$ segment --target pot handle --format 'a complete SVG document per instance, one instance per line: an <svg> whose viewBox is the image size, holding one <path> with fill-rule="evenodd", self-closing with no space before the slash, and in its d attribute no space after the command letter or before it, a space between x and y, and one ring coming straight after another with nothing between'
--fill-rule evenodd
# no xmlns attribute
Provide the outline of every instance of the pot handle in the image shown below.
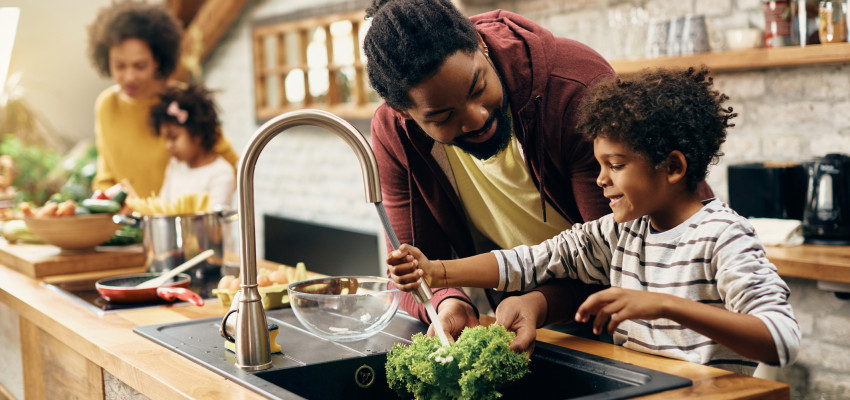
<svg viewBox="0 0 850 400"><path fill-rule="evenodd" d="M218 212L220 221L223 223L227 223L234 222L238 220L238 215L236 210L219 210Z"/></svg>
<svg viewBox="0 0 850 400"><path fill-rule="evenodd" d="M125 225L135 227L139 227L141 223L141 219L136 217L123 214L116 214L112 216L113 222L120 225Z"/></svg>
<svg viewBox="0 0 850 400"><path fill-rule="evenodd" d="M188 289L180 287L159 287L156 291L158 296L168 301L174 301L177 299L183 300L191 303L197 306L204 306L204 300L198 294Z"/></svg>

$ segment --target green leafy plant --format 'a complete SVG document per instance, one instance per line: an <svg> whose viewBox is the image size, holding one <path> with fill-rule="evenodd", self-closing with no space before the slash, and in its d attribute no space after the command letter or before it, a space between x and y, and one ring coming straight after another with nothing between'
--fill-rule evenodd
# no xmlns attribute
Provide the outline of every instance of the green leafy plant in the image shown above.
<svg viewBox="0 0 850 400"><path fill-rule="evenodd" d="M71 151L68 156L63 159L62 155L56 151L40 145L26 143L14 135L6 134L0 143L0 154L8 155L13 159L15 176L12 184L16 189L16 202L27 201L39 206L49 199L57 201L72 200L79 201L91 195L91 183L96 170L96 148L92 145L77 151Z"/></svg>
<svg viewBox="0 0 850 400"><path fill-rule="evenodd" d="M420 333L413 336L411 345L395 344L387 360L386 367L388 384L401 396L412 395L417 399L495 399L501 397L498 388L523 376L529 372L528 359L524 353L515 353L509 349L509 343L516 335L497 325L486 327L465 328L456 342L450 346L443 347L438 338L430 338Z"/></svg>
<svg viewBox="0 0 850 400"><path fill-rule="evenodd" d="M37 204L43 204L51 194L59 191L65 179L50 174L59 164L61 157L59 153L41 146L26 144L13 135L6 135L0 144L0 154L8 155L13 159L15 175L12 185L17 189L16 196L16 201L28 201Z"/></svg>

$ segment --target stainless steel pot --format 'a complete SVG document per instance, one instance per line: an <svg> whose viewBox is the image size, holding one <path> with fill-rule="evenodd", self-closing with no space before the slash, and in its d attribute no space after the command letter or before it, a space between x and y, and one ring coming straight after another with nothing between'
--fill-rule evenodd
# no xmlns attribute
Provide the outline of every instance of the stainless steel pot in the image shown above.
<svg viewBox="0 0 850 400"><path fill-rule="evenodd" d="M141 227L143 234L143 243L146 254L146 267L148 272L157 273L170 270L202 252L209 249L214 250L214 255L195 268L200 274L207 270L219 272L223 264L225 230L224 225L236 219L236 212L228 210L174 216L152 215L153 216L113 215L113 221L119 224Z"/></svg>

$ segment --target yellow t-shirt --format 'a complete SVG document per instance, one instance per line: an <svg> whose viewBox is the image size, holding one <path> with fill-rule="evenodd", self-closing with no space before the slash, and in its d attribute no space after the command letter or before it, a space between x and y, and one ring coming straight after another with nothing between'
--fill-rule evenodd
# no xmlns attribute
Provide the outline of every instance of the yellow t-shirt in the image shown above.
<svg viewBox="0 0 850 400"><path fill-rule="evenodd" d="M120 94L119 87L115 85L105 90L99 95L95 105L95 126L96 144L98 152L97 172L92 185L94 189L104 190L124 179L128 180L139 196L145 197L159 192L170 157L163 137L155 135L149 119L150 107L159 101L158 97L142 100L136 100ZM234 166L240 157L224 136L215 144L214 151Z"/></svg>
<svg viewBox="0 0 850 400"><path fill-rule="evenodd" d="M459 192L460 198L469 219L478 231L502 248L511 248L523 244L528 245L537 244L556 235L572 225L546 202L546 219L544 223L540 202L540 195L523 160L516 137L512 135L509 147L492 158L482 161L453 146L443 145L449 160Z"/></svg>

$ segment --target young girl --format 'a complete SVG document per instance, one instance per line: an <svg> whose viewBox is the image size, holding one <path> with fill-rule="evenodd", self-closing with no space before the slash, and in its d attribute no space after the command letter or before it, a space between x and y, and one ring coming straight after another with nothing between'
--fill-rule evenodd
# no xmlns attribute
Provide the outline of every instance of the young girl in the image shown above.
<svg viewBox="0 0 850 400"><path fill-rule="evenodd" d="M171 159L165 172L164 182L160 191L160 196L170 200L187 193L209 193L211 207L231 208L233 195L235 190L235 176L233 167L213 150L221 135L217 113L210 92L198 84L193 84L183 89L175 87L167 89L160 97L160 102L151 108L151 121L157 135L164 137Z"/></svg>
<svg viewBox="0 0 850 400"><path fill-rule="evenodd" d="M717 161L730 119L736 115L721 105L728 98L714 90L705 70L683 71L653 70L625 80L615 79L590 87L577 124L593 142L594 154L602 168L596 181L608 199L612 214L573 227L540 244L490 252L458 260L430 261L417 248L404 244L387 257L393 279L401 290L416 289L420 276L433 287L472 286L527 293L548 280L568 278L612 287L593 294L571 315L558 310L559 304L540 302L540 297L529 294L508 298L498 307L496 322L516 331L525 348L531 344L535 327L571 319L586 323L593 315L595 334L606 328L616 343L635 350L694 362L752 375L758 361L785 366L794 361L799 349L800 329L787 300L790 290L765 255L765 251L751 224L718 199L701 201L696 187L705 178L709 164ZM537 325L530 329L518 320L530 320Z"/></svg>

